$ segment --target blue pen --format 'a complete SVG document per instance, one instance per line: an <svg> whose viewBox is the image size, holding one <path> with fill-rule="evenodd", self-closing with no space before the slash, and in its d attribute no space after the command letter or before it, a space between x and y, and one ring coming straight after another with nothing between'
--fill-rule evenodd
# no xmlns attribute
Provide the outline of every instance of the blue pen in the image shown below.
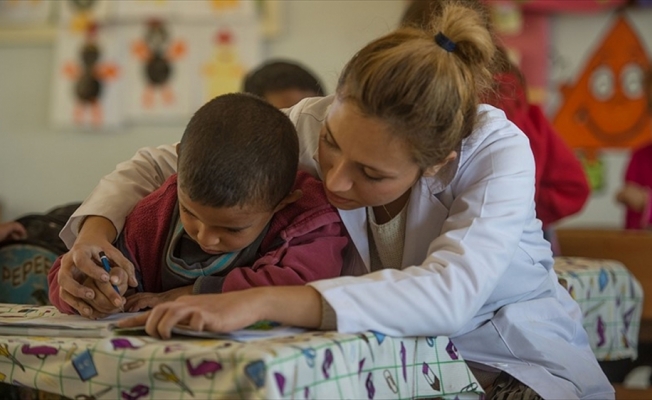
<svg viewBox="0 0 652 400"><path fill-rule="evenodd" d="M99 252L100 260L102 264L105 271L110 275L110 271L111 269L109 260L105 253L103 251ZM120 296L120 292L118 287L114 284L112 284L113 288ZM124 311L121 306L121 309L124 313Z"/></svg>

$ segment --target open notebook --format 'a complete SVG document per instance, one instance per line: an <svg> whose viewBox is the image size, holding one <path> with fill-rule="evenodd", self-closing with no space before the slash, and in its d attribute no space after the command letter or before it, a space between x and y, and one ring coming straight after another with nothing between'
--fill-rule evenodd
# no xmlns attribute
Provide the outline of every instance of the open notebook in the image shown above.
<svg viewBox="0 0 652 400"><path fill-rule="evenodd" d="M6 304L0 304L0 335L26 336L65 337L76 337L99 338L120 335L144 334L144 327L122 329L115 326L117 321L134 316L140 313L126 313L116 314L100 320L91 320L78 315L69 315L61 313L53 306L41 306ZM172 332L177 335L205 338L224 339L240 341L247 341L258 340L275 337L290 336L303 332L303 329L291 327L281 326L273 322L263 321L248 328L228 333L198 332L182 326L174 327Z"/></svg>

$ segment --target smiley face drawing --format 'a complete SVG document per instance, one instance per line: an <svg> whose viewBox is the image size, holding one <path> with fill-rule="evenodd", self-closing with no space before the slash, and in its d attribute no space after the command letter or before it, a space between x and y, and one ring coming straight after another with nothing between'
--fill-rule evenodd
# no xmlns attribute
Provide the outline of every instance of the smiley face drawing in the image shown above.
<svg viewBox="0 0 652 400"><path fill-rule="evenodd" d="M650 140L651 119L648 112L644 89L644 72L650 67L650 61L638 36L625 17L619 15L611 29L591 57L575 86L563 85L560 90L564 97L563 103L553 120L553 125L564 138L570 147L591 150L603 148L636 148Z"/></svg>

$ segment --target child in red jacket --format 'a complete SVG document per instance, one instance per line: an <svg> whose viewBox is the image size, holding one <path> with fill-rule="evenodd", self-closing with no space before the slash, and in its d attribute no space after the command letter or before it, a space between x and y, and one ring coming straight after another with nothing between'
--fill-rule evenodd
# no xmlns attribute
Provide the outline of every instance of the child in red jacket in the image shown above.
<svg viewBox="0 0 652 400"><path fill-rule="evenodd" d="M526 85L522 73L509 59L506 52L501 46L497 46L497 56L494 92L492 96L482 101L503 110L509 120L513 122L529 139L536 166L535 197L537 218L541 220L546 237L551 243L554 254L559 253L554 235L552 224L581 210L588 198L590 190L582 165L550 123L539 106L529 103L526 96ZM401 26L425 27L429 24L433 13L439 13L444 2L440 0L421 0L412 2L406 9L401 19ZM478 0L461 0L465 2L474 3Z"/></svg>
<svg viewBox="0 0 652 400"><path fill-rule="evenodd" d="M127 292L126 284L116 289L127 296L124 311L137 311L188 294L224 292L265 285L302 285L310 281L340 276L343 252L348 243L348 237L336 209L328 203L321 183L307 173L297 172L299 149L296 131L288 117L269 103L249 94L229 94L215 98L199 109L191 119L177 148L178 156L178 175L173 175L157 190L139 202L129 216L116 246L134 265L139 279L137 293ZM99 296L87 302L95 317L118 312L121 308L110 302L97 285L106 285L89 278L86 282ZM76 309L60 297L57 280L60 258L49 271L50 301L61 311L71 313Z"/></svg>
<svg viewBox="0 0 652 400"><path fill-rule="evenodd" d="M626 207L625 224L625 229L652 229L652 143L635 150L632 154L627 167L624 186L620 189L616 196L616 201ZM652 67L647 72L644 86L648 104L648 109L652 114Z"/></svg>
<svg viewBox="0 0 652 400"><path fill-rule="evenodd" d="M533 153L536 166L535 187L535 197L537 218L541 220L545 231L554 223L581 210L588 198L590 191L587 179L581 164L572 151L555 130L539 106L529 103L526 98L526 91L524 81L519 72L514 66L507 66L504 71L495 75L496 89L496 96L487 102L505 111L507 117L527 135Z"/></svg>

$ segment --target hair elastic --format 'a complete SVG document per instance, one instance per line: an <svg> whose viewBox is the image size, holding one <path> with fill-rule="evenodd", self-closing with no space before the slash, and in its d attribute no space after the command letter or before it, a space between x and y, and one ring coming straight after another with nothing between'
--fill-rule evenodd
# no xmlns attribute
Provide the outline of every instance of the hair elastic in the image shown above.
<svg viewBox="0 0 652 400"><path fill-rule="evenodd" d="M454 52L456 48L456 43L451 40L440 31L434 37L435 42L442 48L448 52Z"/></svg>

